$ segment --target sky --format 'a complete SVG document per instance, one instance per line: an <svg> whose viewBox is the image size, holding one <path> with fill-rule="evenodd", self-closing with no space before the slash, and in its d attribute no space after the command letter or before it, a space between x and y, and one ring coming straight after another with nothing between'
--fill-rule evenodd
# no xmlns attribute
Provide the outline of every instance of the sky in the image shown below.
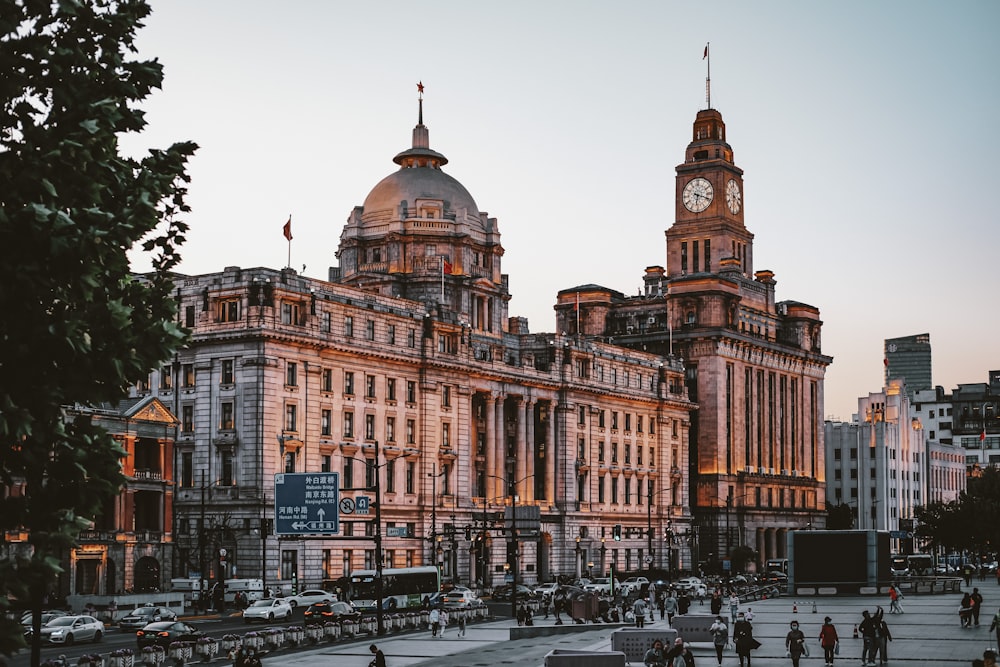
<svg viewBox="0 0 1000 667"><path fill-rule="evenodd" d="M646 266L665 265L665 231L673 222L674 168L683 161L696 113L706 106L704 45L711 44L711 106L722 113L737 165L744 170L745 225L754 235L754 268L775 271L778 298L816 305L824 322L822 350L835 359L827 371L825 413L831 419L850 420L859 397L882 390L883 339L929 332L933 351L933 382L949 391L961 383L986 382L989 369L1000 369L996 337L1000 311L990 298L1000 260L997 160L1000 155L1000 38L1000 4L994 0L765 1L369 1L151 0L153 10L138 38L139 56L164 63L165 85L143 104L149 125L141 135L122 138L123 151L133 155L188 139L201 145L190 165L189 226L180 272L213 273L228 266L281 268L289 263L281 226L292 216L291 266L311 277L327 278L347 216L382 178L398 169L391 157L409 147L417 115L417 81L424 82L424 116L432 148L449 157L445 170L469 190L481 210L498 219L511 294L510 315L526 316L532 332L553 331L556 293L589 282L636 295ZM135 255L135 270L148 270L144 257Z"/></svg>

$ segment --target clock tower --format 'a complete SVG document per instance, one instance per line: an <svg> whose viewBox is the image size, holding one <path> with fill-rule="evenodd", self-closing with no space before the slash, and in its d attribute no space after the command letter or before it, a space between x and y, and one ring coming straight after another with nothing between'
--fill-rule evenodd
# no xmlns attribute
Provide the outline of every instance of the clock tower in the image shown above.
<svg viewBox="0 0 1000 667"><path fill-rule="evenodd" d="M668 278L701 273L718 273L724 262L731 267L738 266L743 276L752 275L752 234L744 227L743 171L734 164L732 147L726 142L726 128L720 112L710 108L698 112L693 128L693 138L687 147L684 162L676 167L675 224L666 232Z"/></svg>

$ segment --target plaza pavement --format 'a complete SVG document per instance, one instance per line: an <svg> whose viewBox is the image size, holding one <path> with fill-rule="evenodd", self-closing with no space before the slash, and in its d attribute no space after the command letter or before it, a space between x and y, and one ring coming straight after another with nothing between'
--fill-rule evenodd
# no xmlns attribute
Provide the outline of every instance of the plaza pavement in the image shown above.
<svg viewBox="0 0 1000 667"><path fill-rule="evenodd" d="M902 602L904 615L888 615L888 596L802 597L787 596L743 604L740 609L752 607L754 634L763 646L752 654L753 667L789 666L792 662L785 656L784 639L792 619L798 620L807 640L811 657L802 659L801 667L822 666L824 657L817 639L824 616L830 616L839 633L841 649L835 665L859 666L862 640L853 638L854 625L862 620L861 612L881 604L886 610L886 621L894 638L888 647L889 665L937 667L959 665L967 667L989 647L996 648L996 635L989 631L990 622L1000 606L1000 588L993 576L983 583L974 579L970 588L977 586L984 598L979 628L962 629L957 614L961 594L922 595L908 594ZM449 627L444 638L432 638L427 631L340 646L330 646L264 660L264 667L349 667L366 667L373 658L367 647L373 641L384 651L388 667L486 667L495 665L544 666L544 655L553 649L610 651L612 627L597 624L588 632L510 641L508 632L515 622L506 619L469 625L464 639L457 636L457 627ZM714 667L717 663L712 645L704 643L692 644L698 667ZM740 663L731 648L724 653L723 666L735 667ZM710 613L707 605L692 604L691 613ZM554 624L554 620L537 617L534 625ZM667 627L658 617L647 628Z"/></svg>

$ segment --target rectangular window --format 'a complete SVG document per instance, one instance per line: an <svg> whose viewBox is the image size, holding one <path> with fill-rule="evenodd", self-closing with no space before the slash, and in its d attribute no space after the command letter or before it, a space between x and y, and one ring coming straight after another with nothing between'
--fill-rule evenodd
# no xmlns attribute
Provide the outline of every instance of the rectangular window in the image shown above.
<svg viewBox="0 0 1000 667"><path fill-rule="evenodd" d="M407 381L406 392L406 402L412 404L416 403L416 381Z"/></svg>
<svg viewBox="0 0 1000 667"><path fill-rule="evenodd" d="M236 299L227 299L219 302L219 322L235 322L239 321L240 317L239 311L240 301Z"/></svg>
<svg viewBox="0 0 1000 667"><path fill-rule="evenodd" d="M618 488L618 477L611 477L611 503L616 505L619 501Z"/></svg>
<svg viewBox="0 0 1000 667"><path fill-rule="evenodd" d="M636 415L636 431L639 433L643 433L643 415Z"/></svg>
<svg viewBox="0 0 1000 667"><path fill-rule="evenodd" d="M352 316L345 316L344 321L344 333L345 337L350 338L354 336L354 322Z"/></svg>
<svg viewBox="0 0 1000 667"><path fill-rule="evenodd" d="M220 451L220 475L219 486L232 486L234 483L234 461L232 452L227 450Z"/></svg>
<svg viewBox="0 0 1000 667"><path fill-rule="evenodd" d="M354 488L354 483L353 477L354 461L350 457L343 460L343 477L342 486L345 488Z"/></svg>
<svg viewBox="0 0 1000 667"><path fill-rule="evenodd" d="M366 320L366 336L367 340L373 341L375 338L375 324L374 320Z"/></svg>
<svg viewBox="0 0 1000 667"><path fill-rule="evenodd" d="M600 410L598 414L598 425L601 429L605 427L605 412L604 410Z"/></svg>
<svg viewBox="0 0 1000 667"><path fill-rule="evenodd" d="M328 436L332 435L332 410L328 409L323 409L321 412L321 435Z"/></svg>
<svg viewBox="0 0 1000 667"><path fill-rule="evenodd" d="M183 379L182 386L186 388L190 388L195 386L195 373L193 364L182 364L182 373Z"/></svg>
<svg viewBox="0 0 1000 667"><path fill-rule="evenodd" d="M181 456L181 487L188 488L193 487L193 452L183 452Z"/></svg>
<svg viewBox="0 0 1000 667"><path fill-rule="evenodd" d="M182 405L182 412L181 427L183 433L190 434L194 432L193 421L194 410L193 405Z"/></svg>
<svg viewBox="0 0 1000 667"><path fill-rule="evenodd" d="M227 401L221 404L220 409L220 430L234 430L234 406L233 402Z"/></svg>
<svg viewBox="0 0 1000 667"><path fill-rule="evenodd" d="M325 392L333 392L332 375L332 369L323 369L321 379L321 390Z"/></svg>
<svg viewBox="0 0 1000 667"><path fill-rule="evenodd" d="M416 333L415 329L409 329L407 335L407 346L410 348L416 348Z"/></svg>
<svg viewBox="0 0 1000 667"><path fill-rule="evenodd" d="M285 408L285 430L288 431L293 432L297 431L297 404L288 404Z"/></svg>
<svg viewBox="0 0 1000 667"><path fill-rule="evenodd" d="M395 427L396 421L395 417L390 416L386 418L386 441L390 443L395 442Z"/></svg>
<svg viewBox="0 0 1000 667"><path fill-rule="evenodd" d="M688 247L687 242L682 242L680 251L681 255L680 259L681 265L681 273L687 273L688 267Z"/></svg>
<svg viewBox="0 0 1000 667"><path fill-rule="evenodd" d="M710 239L706 239L703 241L704 263L704 271L708 272L711 271L711 243Z"/></svg>
<svg viewBox="0 0 1000 667"><path fill-rule="evenodd" d="M365 440L375 440L375 414L365 414Z"/></svg>
<svg viewBox="0 0 1000 667"><path fill-rule="evenodd" d="M409 419L406 422L406 444L415 444L415 420Z"/></svg>
<svg viewBox="0 0 1000 667"><path fill-rule="evenodd" d="M391 459L384 464L385 468L386 488L386 493L395 493L396 489L395 477L396 459Z"/></svg>
<svg viewBox="0 0 1000 667"><path fill-rule="evenodd" d="M415 493L415 463L407 460L406 464L405 491L407 494L411 494Z"/></svg>
<svg viewBox="0 0 1000 667"><path fill-rule="evenodd" d="M325 454L321 456L321 472L332 472L332 456Z"/></svg>
<svg viewBox="0 0 1000 667"><path fill-rule="evenodd" d="M221 361L220 383L224 385L230 385L234 384L234 361L231 359L225 359Z"/></svg>
<svg viewBox="0 0 1000 667"><path fill-rule="evenodd" d="M297 552L293 550L282 550L280 568L281 579L289 582L297 578Z"/></svg>
<svg viewBox="0 0 1000 667"><path fill-rule="evenodd" d="M281 305L281 312L282 324L291 325L296 325L300 323L299 303L295 302L283 301Z"/></svg>
<svg viewBox="0 0 1000 667"><path fill-rule="evenodd" d="M387 337L389 345L395 345L396 329L395 325L387 325Z"/></svg>
<svg viewBox="0 0 1000 667"><path fill-rule="evenodd" d="M618 429L618 412L614 410L611 414L611 429L616 430Z"/></svg>
<svg viewBox="0 0 1000 667"><path fill-rule="evenodd" d="M611 463L618 463L618 443L614 441L611 445Z"/></svg>
<svg viewBox="0 0 1000 667"><path fill-rule="evenodd" d="M365 459L365 486L369 489L374 489L376 485L376 473L377 469L373 459Z"/></svg>
<svg viewBox="0 0 1000 667"><path fill-rule="evenodd" d="M606 475L602 475L599 479L598 484L598 503L605 503L605 489Z"/></svg>
<svg viewBox="0 0 1000 667"><path fill-rule="evenodd" d="M354 373L349 371L345 371L344 376L344 394L350 396L354 395Z"/></svg>
<svg viewBox="0 0 1000 667"><path fill-rule="evenodd" d="M625 442L624 449L624 464L631 464L631 444Z"/></svg>
<svg viewBox="0 0 1000 667"><path fill-rule="evenodd" d="M605 462L605 445L604 441L599 441L598 446L598 462Z"/></svg>
<svg viewBox="0 0 1000 667"><path fill-rule="evenodd" d="M345 411L343 417L343 436L350 439L354 439L354 413L351 411Z"/></svg>
<svg viewBox="0 0 1000 667"><path fill-rule="evenodd" d="M189 329L195 328L195 308L192 304L185 307L184 326Z"/></svg>
<svg viewBox="0 0 1000 667"><path fill-rule="evenodd" d="M331 313L323 311L320 315L320 329L322 333L330 333L331 329Z"/></svg>
<svg viewBox="0 0 1000 667"><path fill-rule="evenodd" d="M649 425L649 434L651 435L655 435L655 424L654 417L652 416L651 415L648 421Z"/></svg>
<svg viewBox="0 0 1000 667"><path fill-rule="evenodd" d="M285 385L292 387L297 386L297 363L290 361L286 363L286 372Z"/></svg>
<svg viewBox="0 0 1000 667"><path fill-rule="evenodd" d="M286 452L284 456L284 473L295 473L295 462L296 458L294 452Z"/></svg>
<svg viewBox="0 0 1000 667"><path fill-rule="evenodd" d="M627 477L623 479L624 497L624 504L631 504L631 478Z"/></svg>
<svg viewBox="0 0 1000 667"><path fill-rule="evenodd" d="M386 382L386 397L387 401L396 401L396 380L393 378L388 378Z"/></svg>
<svg viewBox="0 0 1000 667"><path fill-rule="evenodd" d="M445 384L442 388L442 407L451 407L451 387Z"/></svg>
<svg viewBox="0 0 1000 667"><path fill-rule="evenodd" d="M692 244L693 272L698 273L699 271L699 262L700 258L699 251L699 241L693 241Z"/></svg>
<svg viewBox="0 0 1000 667"><path fill-rule="evenodd" d="M631 431L631 413L624 413L624 431Z"/></svg>
<svg viewBox="0 0 1000 667"><path fill-rule="evenodd" d="M578 409L578 425L583 426L586 422L586 416L587 406L580 406Z"/></svg>
<svg viewBox="0 0 1000 667"><path fill-rule="evenodd" d="M637 445L637 465L643 465L643 445Z"/></svg>
<svg viewBox="0 0 1000 667"><path fill-rule="evenodd" d="M446 422L447 423L442 423L442 440L441 445L445 448L450 448L450 424Z"/></svg>
<svg viewBox="0 0 1000 667"><path fill-rule="evenodd" d="M165 366L161 369L159 381L159 388L162 390L172 390L172 372L171 367Z"/></svg>

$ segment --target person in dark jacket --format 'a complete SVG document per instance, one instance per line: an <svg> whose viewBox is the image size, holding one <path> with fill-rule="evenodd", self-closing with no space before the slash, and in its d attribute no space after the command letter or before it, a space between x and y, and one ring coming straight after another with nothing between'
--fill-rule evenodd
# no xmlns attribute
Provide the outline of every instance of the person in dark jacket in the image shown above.
<svg viewBox="0 0 1000 667"><path fill-rule="evenodd" d="M733 630L733 637L741 667L751 667L751 651L760 647L760 643L753 636L753 625L747 620L744 612L739 612Z"/></svg>
<svg viewBox="0 0 1000 667"><path fill-rule="evenodd" d="M879 661L881 665L885 665L888 660L887 652L888 642L892 641L891 633L883 617L879 622L877 630L876 643L876 649L879 655Z"/></svg>
<svg viewBox="0 0 1000 667"><path fill-rule="evenodd" d="M369 667L386 667L386 660L383 652L373 643L369 648L370 651L374 656L373 660L369 663Z"/></svg>
<svg viewBox="0 0 1000 667"><path fill-rule="evenodd" d="M799 623L793 620L790 624L790 631L787 633L785 641L787 655L791 658L792 666L799 667L799 663L802 656L805 652L805 635L799 628Z"/></svg>

